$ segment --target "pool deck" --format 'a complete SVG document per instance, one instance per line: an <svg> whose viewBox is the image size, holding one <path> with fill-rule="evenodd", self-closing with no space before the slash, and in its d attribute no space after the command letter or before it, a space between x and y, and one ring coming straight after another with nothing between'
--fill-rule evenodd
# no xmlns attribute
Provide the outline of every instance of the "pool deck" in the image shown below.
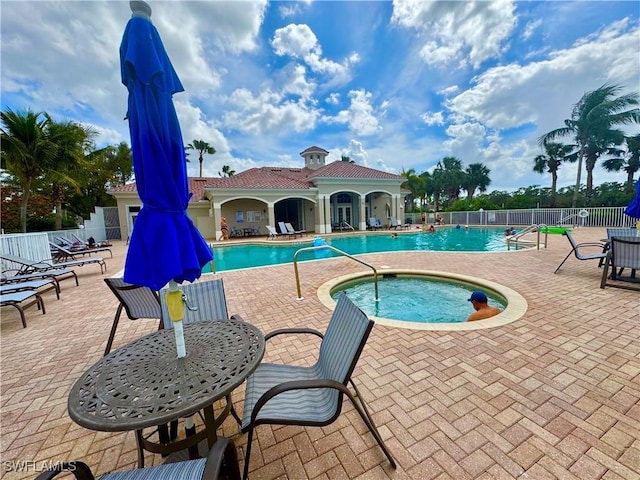
<svg viewBox="0 0 640 480"><path fill-rule="evenodd" d="M348 400L338 421L324 428L258 426L250 473L252 479L531 479L640 479L640 292L611 288L599 289L601 273L596 261L568 260L557 275L552 273L571 247L566 237L550 234L548 249L492 253L412 252L371 254L358 257L378 267L444 271L481 278L510 287L527 299L527 313L513 323L485 330L463 331L424 331L375 326L353 375L399 467L394 472ZM21 472L8 471L14 462L50 462L84 460L97 473L132 468L137 464L134 433L95 432L76 425L67 415L67 395L74 381L102 355L118 302L101 279L122 269L127 246L117 241L103 277L95 264L76 269L81 286L63 280L60 301L52 291L44 294L47 312L44 316L33 307L26 310L27 328L23 330L16 309L3 307L0 325L1 368L1 479L24 479L36 477L33 465ZM367 270L362 265L345 258L300 263L299 267L304 300L298 302L293 266L285 265L218 273L224 280L229 311L258 326L264 332L286 327L309 326L324 330L332 312L318 300L317 288L332 278ZM318 343L305 337L295 342L274 341L268 345L265 360L311 362ZM113 348L155 330L155 320L130 321L123 315ZM229 418L220 432L235 439L242 462L246 438ZM596 241L606 236L605 229L574 229L576 241ZM232 394L237 408L241 412L244 391L242 386ZM162 463L159 455L146 454L147 465Z"/></svg>

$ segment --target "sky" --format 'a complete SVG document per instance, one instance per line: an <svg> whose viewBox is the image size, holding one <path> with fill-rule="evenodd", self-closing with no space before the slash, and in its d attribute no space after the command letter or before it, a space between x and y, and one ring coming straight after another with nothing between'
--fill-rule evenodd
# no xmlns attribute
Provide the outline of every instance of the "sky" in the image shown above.
<svg viewBox="0 0 640 480"><path fill-rule="evenodd" d="M155 25L185 90L173 96L185 144L202 139L217 149L216 155L205 155L203 176L218 176L225 164L238 173L253 167L274 166L301 168L305 164L299 153L313 145L329 150L328 163L345 155L361 165L394 173L431 171L444 156L456 156L463 164L482 163L491 170L489 190L512 190L533 185L551 186L550 174L533 173L533 158L542 153L537 139L543 134L562 126L583 94L607 83L622 85L621 93L640 93L640 8L637 1L396 1L168 1L149 1ZM119 46L131 11L126 1L1 1L0 6L0 77L2 109L46 111L56 120L82 122L98 132L98 146L130 141L126 115L128 94L120 79ZM625 172L609 173L596 166L593 183L626 180ZM560 168L558 187L575 184L576 163ZM199 175L198 153L190 153L189 176Z"/></svg>

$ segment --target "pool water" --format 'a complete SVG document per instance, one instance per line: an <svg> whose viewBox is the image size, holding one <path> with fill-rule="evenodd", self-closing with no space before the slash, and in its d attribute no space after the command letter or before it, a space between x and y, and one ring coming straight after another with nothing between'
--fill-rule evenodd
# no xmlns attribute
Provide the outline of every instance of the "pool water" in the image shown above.
<svg viewBox="0 0 640 480"><path fill-rule="evenodd" d="M374 279L358 280L342 284L330 293L335 300L344 290L352 301L368 315L403 321L423 323L451 323L466 322L467 317L474 312L471 302L467 301L473 291L478 290L477 286L457 281L433 277L404 275L400 276L379 276L378 283L379 302L375 301ZM503 311L506 306L505 300L483 289L487 294L490 305L500 307Z"/></svg>
<svg viewBox="0 0 640 480"><path fill-rule="evenodd" d="M422 232L408 233L400 233L393 239L390 231L377 234L352 235L333 237L323 237L328 244L351 255L380 252L407 251L474 251L478 252L507 251L503 229L473 228L469 230L450 228L442 228L431 234ZM301 248L313 246L314 235L310 235L293 244L289 243L285 244L274 240L267 244L243 244L219 246L213 246L215 271L222 271L282 264L293 262L294 254ZM298 257L298 261L304 261L339 256L332 251L321 251L303 252ZM212 272L208 264L202 272Z"/></svg>

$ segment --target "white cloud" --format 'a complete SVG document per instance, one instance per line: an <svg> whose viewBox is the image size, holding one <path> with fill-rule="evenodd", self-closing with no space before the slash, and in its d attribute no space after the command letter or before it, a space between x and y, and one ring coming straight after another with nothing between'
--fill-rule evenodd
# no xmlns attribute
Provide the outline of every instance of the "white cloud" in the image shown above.
<svg viewBox="0 0 640 480"><path fill-rule="evenodd" d="M487 1L472 0L447 2L416 2L412 0L393 0L392 22L406 28L410 28L418 31L418 37L423 43L419 54L428 65L445 66L456 62L461 65L470 64L476 69L486 60L500 55L509 36L516 25L515 6L514 2L509 0Z"/></svg>
<svg viewBox="0 0 640 480"><path fill-rule="evenodd" d="M352 131L359 135L364 136L372 135L378 132L381 128L378 121L375 116L371 103L372 94L364 90L350 90L349 95L351 102L348 110L342 110L336 116L331 118L327 117L324 119L329 123L342 123L347 124Z"/></svg>
<svg viewBox="0 0 640 480"><path fill-rule="evenodd" d="M316 36L309 26L305 24L290 24L285 27L277 29L274 34L271 44L276 55L283 56L289 56L294 58L303 60L310 68L315 73L328 75L331 79L329 85L341 84L349 80L350 76L350 69L351 65L359 61L359 57L357 53L353 53L341 63L338 63L322 57L322 48L318 41Z"/></svg>
<svg viewBox="0 0 640 480"><path fill-rule="evenodd" d="M338 105L340 101L340 93L334 92L329 95L325 100L328 103L332 105Z"/></svg>
<svg viewBox="0 0 640 480"><path fill-rule="evenodd" d="M444 125L444 116L442 111L437 112L425 112L421 117L425 124L430 126L435 125Z"/></svg>
<svg viewBox="0 0 640 480"><path fill-rule="evenodd" d="M230 109L224 115L224 123L226 127L238 129L243 132L254 135L260 135L265 133L278 134L287 134L292 131L297 132L308 131L314 127L319 116L319 112L302 101L295 101L283 100L281 94L268 90L262 91L256 97L248 89L237 89L229 98Z"/></svg>
<svg viewBox="0 0 640 480"><path fill-rule="evenodd" d="M522 34L522 36L525 40L530 38L533 34L542 24L542 19L536 19L535 21L531 21L527 23L524 30Z"/></svg>

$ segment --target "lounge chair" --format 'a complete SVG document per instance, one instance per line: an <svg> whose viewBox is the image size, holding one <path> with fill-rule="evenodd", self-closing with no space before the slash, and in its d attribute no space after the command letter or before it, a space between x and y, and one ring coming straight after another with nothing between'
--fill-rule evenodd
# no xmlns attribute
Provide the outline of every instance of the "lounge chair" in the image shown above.
<svg viewBox="0 0 640 480"><path fill-rule="evenodd" d="M322 338L317 363L310 367L283 364L261 363L247 381L242 426L242 430L248 433L243 479L248 476L252 443L255 428L261 424L298 425L305 426L325 426L334 422L340 415L344 396L349 398L356 410L394 468L396 463L383 441L367 408L351 376L374 323L356 306L349 299L345 293L339 297L325 334L307 328L277 330L265 336L265 341L282 334L312 334ZM355 395L348 387L350 383Z"/></svg>
<svg viewBox="0 0 640 480"><path fill-rule="evenodd" d="M634 290L640 289L640 279L636 277L636 273L640 268L640 236L632 236L624 237L613 236L610 240L609 250L608 250L604 265L600 288L604 289L606 286ZM616 281L635 282L635 286L609 282L608 280ZM622 278L622 271L626 268L631 270L630 277Z"/></svg>
<svg viewBox="0 0 640 480"><path fill-rule="evenodd" d="M235 227L236 226L231 226L229 227L230 231L230 235L229 233L230 238L235 237L241 237L243 236L243 232Z"/></svg>
<svg viewBox="0 0 640 480"><path fill-rule="evenodd" d="M59 285L53 278L46 279L34 280L16 283L6 284L0 284L0 294L5 294L23 291L35 291L41 294L54 289L58 300L60 299L60 294Z"/></svg>
<svg viewBox="0 0 640 480"><path fill-rule="evenodd" d="M112 472L100 477L100 480L162 480L169 479L192 480L214 480L220 478L220 474L224 472L224 478L231 480L240 480L240 474L236 449L232 440L224 437L219 437L208 454L207 458L202 458L174 463L168 463L148 468ZM79 461L65 463L61 463L37 476L35 480L50 480L62 473L72 475L77 480L94 480L95 478L90 468L86 463Z"/></svg>
<svg viewBox="0 0 640 480"><path fill-rule="evenodd" d="M268 239L275 239L281 236L276 230L275 228L269 225L267 225L265 226L268 232L267 240Z"/></svg>
<svg viewBox="0 0 640 480"><path fill-rule="evenodd" d="M381 229L382 225L380 219L376 219L375 217L370 217L369 220L369 228L372 230L376 230Z"/></svg>
<svg viewBox="0 0 640 480"><path fill-rule="evenodd" d="M0 294L0 306L12 306L18 310L22 321L23 329L27 326L24 313L25 309L35 304L44 315L46 313L44 303L38 292L34 290L29 290L27 291L23 291L4 294Z"/></svg>
<svg viewBox="0 0 640 480"><path fill-rule="evenodd" d="M195 322L218 320L222 320L232 318L238 320L243 320L240 316L234 315L229 318L223 281L220 277L219 279L201 281L189 284L183 284L179 288L183 293L183 299L185 303L185 311L183 320L183 324L187 324ZM173 329L173 322L170 317L166 300L166 294L169 289L162 289L159 294L163 321L166 329ZM235 410L232 403L231 394L226 394L226 406L224 411L219 414L217 419L222 423L228 414L230 412L240 425L240 419Z"/></svg>
<svg viewBox="0 0 640 480"><path fill-rule="evenodd" d="M75 243L79 242L85 245L86 246L93 248L100 247L109 247L113 245L107 240L95 242L92 244L88 241L86 241L82 239L75 234L74 233L70 233L71 237L74 239ZM93 240L91 237L89 239Z"/></svg>
<svg viewBox="0 0 640 480"><path fill-rule="evenodd" d="M93 253L106 251L110 252L111 258L113 258L112 250L108 247L96 247L82 246L81 248L73 249L69 249L63 246L58 245L52 242L49 243L55 255L63 261L67 259L77 260L79 255L90 255Z"/></svg>
<svg viewBox="0 0 640 480"><path fill-rule="evenodd" d="M78 267L87 264L92 264L96 263L100 265L101 271L103 274L106 270L106 264L103 258L99 257L89 258L63 262L54 262L50 260L33 261L14 255L4 253L0 253L0 259L19 265L21 265L16 274L24 274L36 272L47 272L58 269L65 269L69 267Z"/></svg>
<svg viewBox="0 0 640 480"><path fill-rule="evenodd" d="M280 229L280 235L284 236L285 237L294 238L295 236L295 234L288 231L287 227L286 227L284 222L278 222L278 225Z"/></svg>
<svg viewBox="0 0 640 480"><path fill-rule="evenodd" d="M155 319L159 321L158 326L158 330L163 328L162 318L159 298L156 292L147 287L129 284L125 282L122 278L104 278L106 284L119 301L110 333L105 350L104 355L106 355L110 352L123 308L129 319L134 320L145 318Z"/></svg>
<svg viewBox="0 0 640 480"><path fill-rule="evenodd" d="M77 275L73 269L54 269L49 271L27 273L25 274L12 274L10 270L3 271L0 280L0 284L9 284L41 279L53 279L60 291L60 281L69 278L74 278L77 287L79 284Z"/></svg>
<svg viewBox="0 0 640 480"><path fill-rule="evenodd" d="M571 245L572 248L553 273L557 273L569 257L570 257L573 253L578 260L599 260L599 265L601 265L606 257L607 246L605 243L597 242L586 242L577 244L573 238L570 232L566 231L562 234L566 236ZM591 253L585 254L584 251L590 249L595 249L599 249L599 253Z"/></svg>
<svg viewBox="0 0 640 480"><path fill-rule="evenodd" d="M295 230L291 223L287 222L285 222L285 226L288 232L293 235L303 237L301 236L307 232L304 230Z"/></svg>

